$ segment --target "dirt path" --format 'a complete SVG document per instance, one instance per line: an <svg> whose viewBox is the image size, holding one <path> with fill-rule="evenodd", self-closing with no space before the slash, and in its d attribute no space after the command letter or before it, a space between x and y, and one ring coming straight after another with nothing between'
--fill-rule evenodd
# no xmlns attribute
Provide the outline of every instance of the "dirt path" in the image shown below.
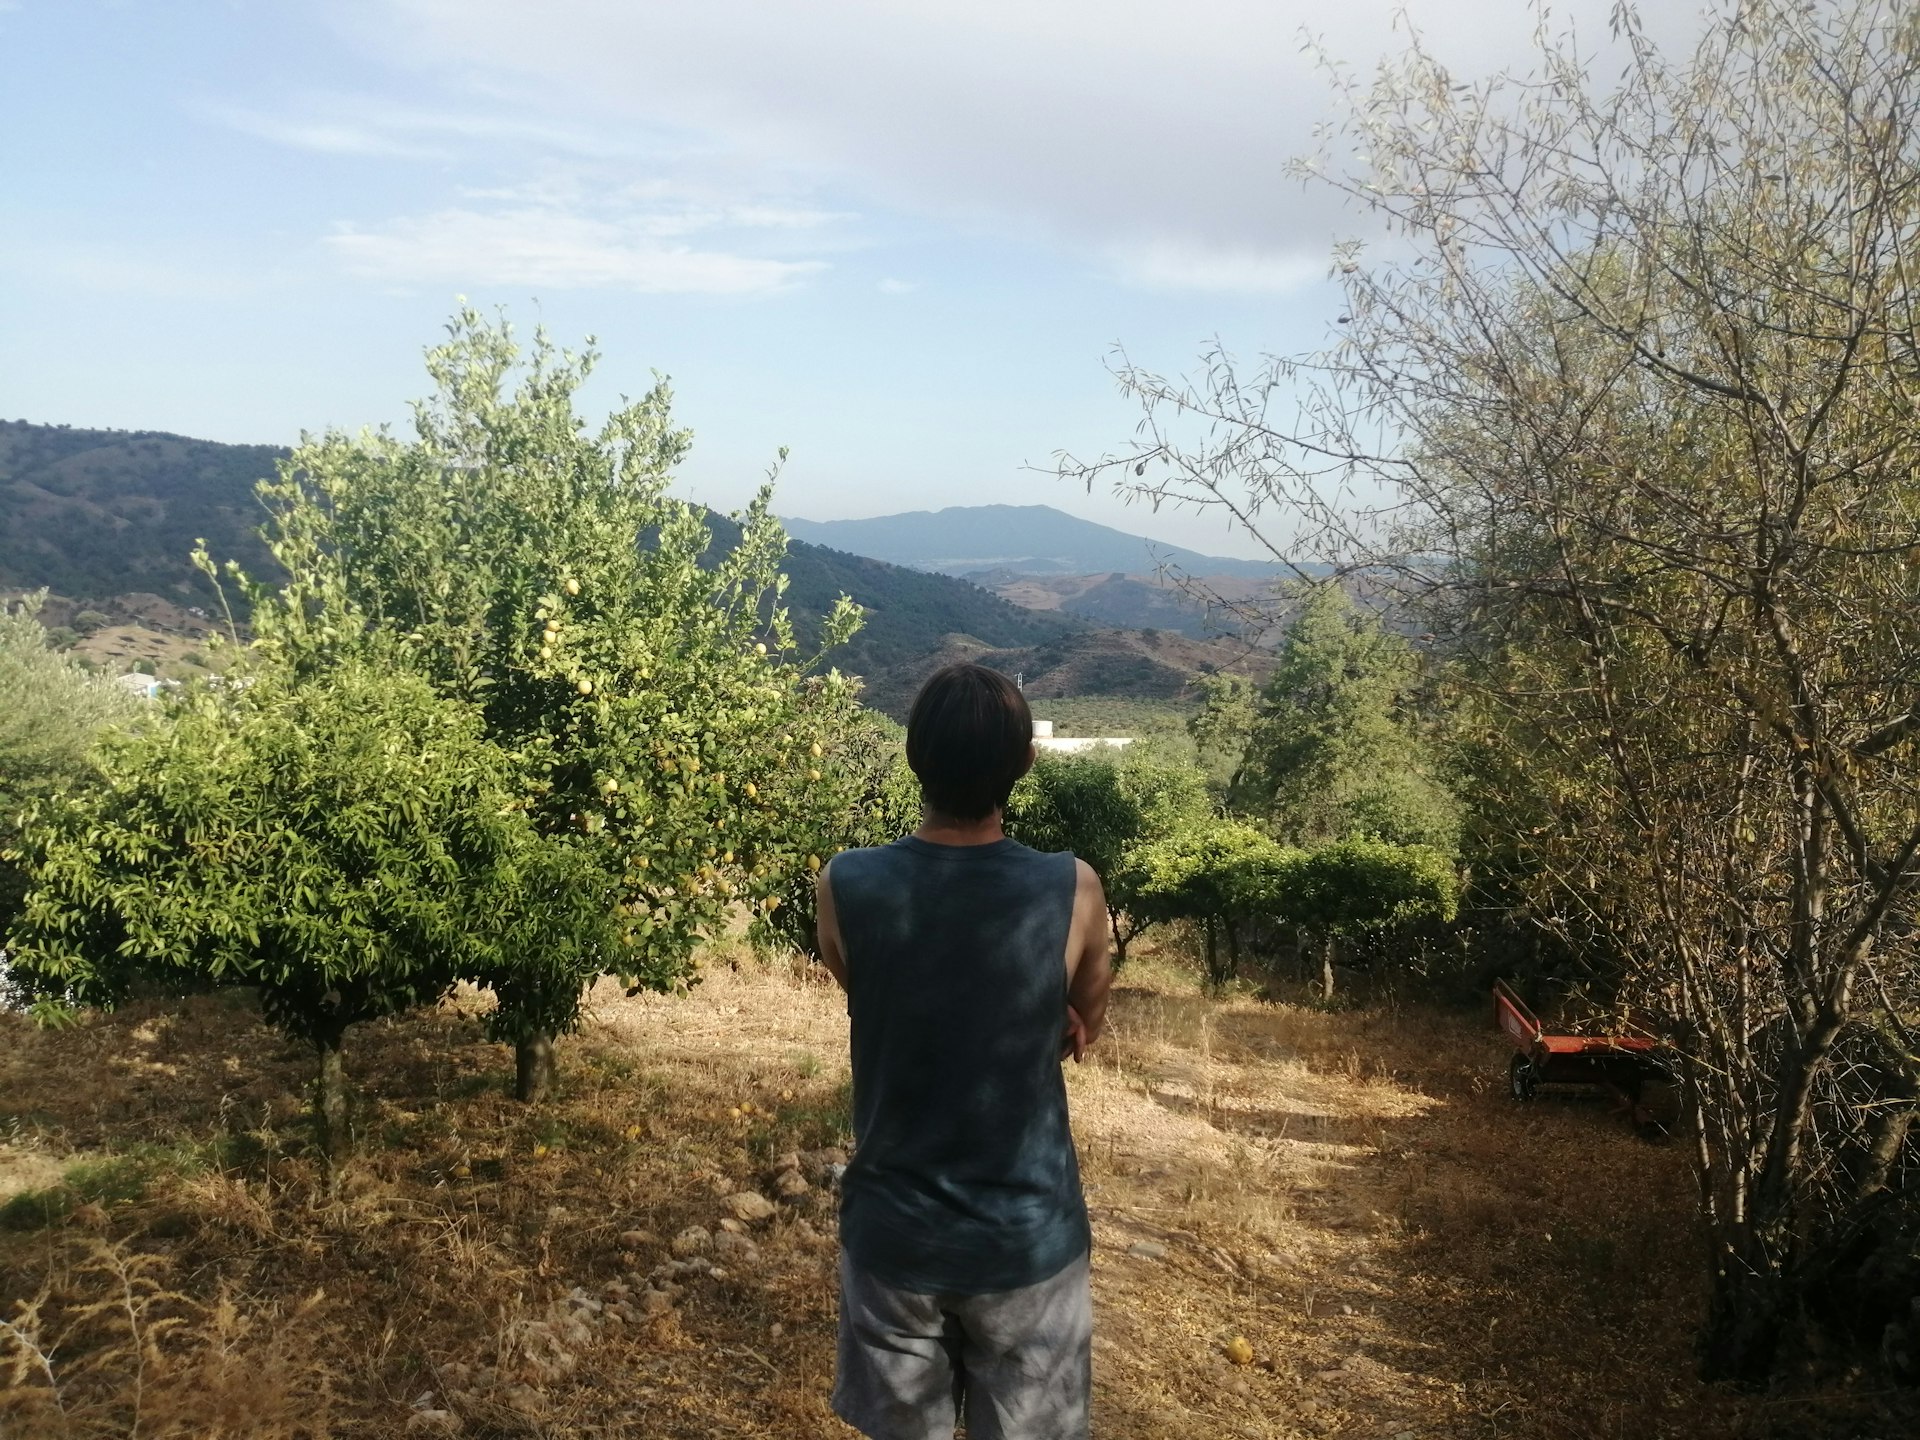
<svg viewBox="0 0 1920 1440"><path fill-rule="evenodd" d="M1503 1095L1500 1042L1456 1014L1318 1011L1201 996L1181 976L1138 969L1117 990L1108 1038L1069 1080L1095 1232L1096 1434L1105 1437L1219 1436L1614 1437L1705 1436L1732 1423L1722 1401L1690 1381L1687 1343L1699 1268L1690 1244L1685 1170L1672 1149L1645 1145L1596 1105L1539 1103L1520 1108ZM697 1025L685 1002L637 1001L602 1014L608 1040L751 1085L773 1055L843 1067L844 1019L832 991L726 975L691 1003L723 1024ZM1236 1334L1252 1342L1256 1363L1237 1367L1223 1353ZM807 1382L825 1388L831 1357L821 1349Z"/></svg>

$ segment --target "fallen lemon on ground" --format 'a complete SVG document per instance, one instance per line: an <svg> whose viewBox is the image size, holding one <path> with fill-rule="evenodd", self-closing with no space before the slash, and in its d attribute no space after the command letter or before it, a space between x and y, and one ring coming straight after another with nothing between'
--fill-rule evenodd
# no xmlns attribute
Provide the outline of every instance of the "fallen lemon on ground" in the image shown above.
<svg viewBox="0 0 1920 1440"><path fill-rule="evenodd" d="M1254 1351L1249 1341L1243 1336L1236 1335L1226 1344L1224 1352L1226 1357L1236 1365L1250 1365L1254 1358Z"/></svg>

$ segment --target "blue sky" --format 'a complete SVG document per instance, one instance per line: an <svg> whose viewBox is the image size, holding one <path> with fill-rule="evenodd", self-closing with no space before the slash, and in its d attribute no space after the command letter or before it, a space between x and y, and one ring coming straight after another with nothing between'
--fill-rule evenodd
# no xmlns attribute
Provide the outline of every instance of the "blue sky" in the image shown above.
<svg viewBox="0 0 1920 1440"><path fill-rule="evenodd" d="M224 440L287 442L304 429L398 421L424 381L418 358L461 295L573 341L591 332L605 353L595 404L669 373L697 442L682 488L713 505L740 504L782 444L791 447L778 508L817 520L984 502L1043 503L1213 553L1253 554L1248 542L1203 517L1146 515L1022 469L1064 447L1087 454L1125 440L1135 419L1103 368L1114 342L1156 369L1181 371L1212 336L1238 351L1302 351L1326 342L1337 307L1325 259L1360 220L1281 173L1332 106L1299 49L1303 23L1363 67L1395 45L1388 0L1352 0L1336 9L1284 0L697 0L0 0L0 415L39 421L160 429ZM1521 0L1417 0L1409 7L1451 63L1483 69L1520 53L1528 28Z"/></svg>

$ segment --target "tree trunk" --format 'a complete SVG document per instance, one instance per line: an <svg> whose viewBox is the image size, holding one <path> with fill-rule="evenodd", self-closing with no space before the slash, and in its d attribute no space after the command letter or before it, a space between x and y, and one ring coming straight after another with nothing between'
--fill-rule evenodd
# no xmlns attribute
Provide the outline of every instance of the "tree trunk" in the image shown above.
<svg viewBox="0 0 1920 1440"><path fill-rule="evenodd" d="M1112 943L1112 966L1117 969L1125 963L1128 944L1134 933L1131 928L1123 930L1119 910L1109 909L1110 932Z"/></svg>
<svg viewBox="0 0 1920 1440"><path fill-rule="evenodd" d="M1321 940L1321 966L1320 977L1321 997L1324 1003L1331 1003L1335 996L1335 982L1334 963L1336 951L1336 942L1333 936L1329 935Z"/></svg>
<svg viewBox="0 0 1920 1440"><path fill-rule="evenodd" d="M318 1048L318 1071L314 1089L313 1117L317 1142L330 1171L346 1158L352 1149L341 1042L337 1038L329 1042L323 1041Z"/></svg>
<svg viewBox="0 0 1920 1440"><path fill-rule="evenodd" d="M1220 984L1218 966L1218 949L1215 920L1208 916L1203 922L1205 965L1207 983L1210 988L1218 988Z"/></svg>
<svg viewBox="0 0 1920 1440"><path fill-rule="evenodd" d="M1707 1319L1700 1338L1700 1372L1703 1379L1757 1389L1769 1383L1781 1339L1788 1283L1779 1270L1762 1259L1756 1263L1739 1256L1723 1257L1715 1269Z"/></svg>
<svg viewBox="0 0 1920 1440"><path fill-rule="evenodd" d="M516 1096L520 1101L543 1101L550 1093L556 1080L556 1066L553 1035L546 1031L535 1031L516 1042Z"/></svg>

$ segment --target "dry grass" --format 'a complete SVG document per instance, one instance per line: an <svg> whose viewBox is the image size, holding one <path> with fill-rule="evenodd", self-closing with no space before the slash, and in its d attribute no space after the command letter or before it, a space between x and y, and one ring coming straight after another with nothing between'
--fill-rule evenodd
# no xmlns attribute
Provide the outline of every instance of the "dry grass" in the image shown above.
<svg viewBox="0 0 1920 1440"><path fill-rule="evenodd" d="M309 1063L228 998L133 1010L50 1035L0 1016L0 1174L33 1175L39 1195L0 1210L0 1353L0 1434L124 1434L137 1387L144 1435L419 1435L441 1409L465 1436L813 1437L851 1434L827 1415L833 1333L831 1205L816 1193L758 1230L759 1262L686 1287L675 1310L641 1325L603 1325L555 1370L534 1341L569 1291L649 1271L683 1225L714 1225L719 1194L764 1182L771 1157L844 1139L845 1012L833 990L782 969L720 963L690 999L598 994L588 1030L564 1050L564 1093L539 1110L509 1100L510 1056L483 1041L468 1005L365 1030L348 1057L362 1090L362 1158L331 1199L306 1153L298 1106ZM1696 1437L1825 1436L1883 1440L1911 1431L1851 1397L1740 1399L1694 1383L1688 1350L1700 1276L1681 1156L1637 1141L1599 1106L1504 1099L1498 1042L1462 1015L1210 1001L1150 957L1127 972L1108 1039L1069 1077L1096 1231L1096 1434L1104 1437ZM1236 1369L1220 1353L1236 1333L1253 1342L1256 1364ZM53 1201L44 1182L58 1168L71 1178ZM71 1415L50 1409L56 1381Z"/></svg>

